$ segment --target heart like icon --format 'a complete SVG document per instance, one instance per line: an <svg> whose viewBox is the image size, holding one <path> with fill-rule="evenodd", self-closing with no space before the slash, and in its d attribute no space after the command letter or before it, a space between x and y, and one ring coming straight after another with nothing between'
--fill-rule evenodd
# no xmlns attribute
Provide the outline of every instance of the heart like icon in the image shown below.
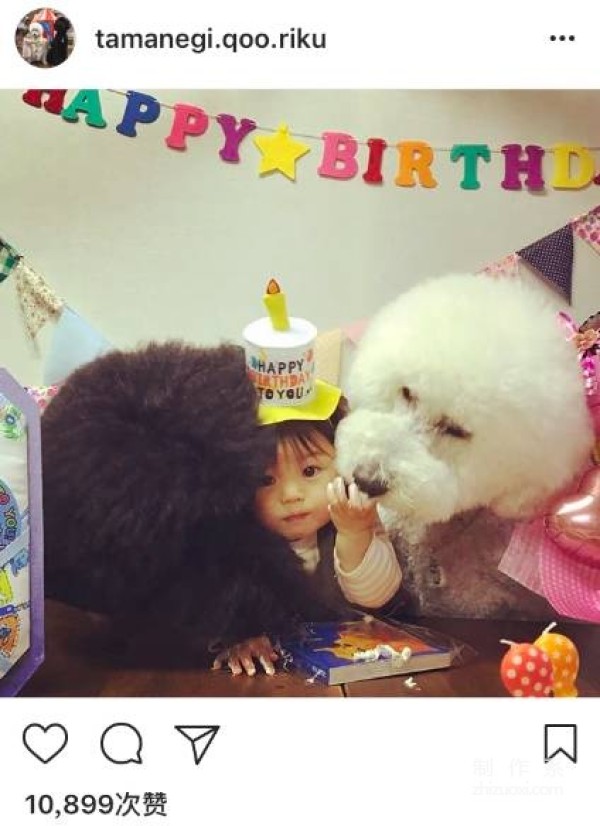
<svg viewBox="0 0 600 826"><path fill-rule="evenodd" d="M23 742L27 750L34 756L43 763L46 764L55 758L66 746L68 741L68 732L61 724L55 723L47 726L39 724L31 724L26 727L23 732Z"/></svg>

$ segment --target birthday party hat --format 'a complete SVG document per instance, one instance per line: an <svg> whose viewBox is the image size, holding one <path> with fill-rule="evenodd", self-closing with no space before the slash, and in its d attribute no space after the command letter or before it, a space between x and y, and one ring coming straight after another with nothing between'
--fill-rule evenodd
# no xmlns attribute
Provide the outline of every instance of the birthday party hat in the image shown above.
<svg viewBox="0 0 600 826"><path fill-rule="evenodd" d="M247 325L243 332L245 347L247 372L259 395L259 420L261 424L274 424L291 420L326 420L333 414L341 398L341 389L316 378L315 349L317 329L309 320L288 316L285 296L276 280L272 278L268 283L263 299L268 315Z"/></svg>

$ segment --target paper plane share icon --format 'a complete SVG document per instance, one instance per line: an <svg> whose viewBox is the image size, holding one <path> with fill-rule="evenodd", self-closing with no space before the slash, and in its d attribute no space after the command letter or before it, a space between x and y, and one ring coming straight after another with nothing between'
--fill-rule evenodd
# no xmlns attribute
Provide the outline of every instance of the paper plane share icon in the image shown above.
<svg viewBox="0 0 600 826"><path fill-rule="evenodd" d="M193 751L195 764L199 765L219 730L220 726L216 725L211 726L201 725L194 725L180 726L178 725L174 728L187 739L191 742Z"/></svg>

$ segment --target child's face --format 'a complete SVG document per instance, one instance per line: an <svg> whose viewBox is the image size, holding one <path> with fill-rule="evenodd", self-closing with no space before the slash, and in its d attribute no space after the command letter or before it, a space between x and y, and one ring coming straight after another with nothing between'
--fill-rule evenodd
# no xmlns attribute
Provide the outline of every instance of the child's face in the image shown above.
<svg viewBox="0 0 600 826"><path fill-rule="evenodd" d="M335 479L337 474L334 464L334 449L330 442L320 434L314 433L310 447L306 447L297 442L281 441L278 446L276 463L266 470L263 484L256 496L256 506L258 517L264 526L291 542L308 538L330 521L327 496L327 484Z"/></svg>

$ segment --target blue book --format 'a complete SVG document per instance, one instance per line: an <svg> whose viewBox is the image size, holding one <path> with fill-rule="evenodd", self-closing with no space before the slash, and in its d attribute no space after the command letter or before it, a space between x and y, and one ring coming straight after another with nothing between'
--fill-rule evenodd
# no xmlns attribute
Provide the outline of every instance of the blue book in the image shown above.
<svg viewBox="0 0 600 826"><path fill-rule="evenodd" d="M298 635L280 642L281 661L284 669L296 669L328 685L334 685L381 677L413 673L450 667L458 647L438 632L412 625L389 623L369 617L342 622L306 623L301 628Z"/></svg>

